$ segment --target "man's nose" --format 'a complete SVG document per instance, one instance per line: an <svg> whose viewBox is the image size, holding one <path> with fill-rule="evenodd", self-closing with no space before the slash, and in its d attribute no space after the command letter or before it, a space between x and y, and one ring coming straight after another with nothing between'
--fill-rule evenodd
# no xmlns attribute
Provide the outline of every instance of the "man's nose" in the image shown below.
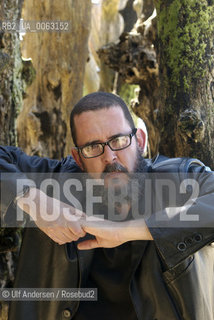
<svg viewBox="0 0 214 320"><path fill-rule="evenodd" d="M115 161L117 157L116 155L116 151L111 150L111 148L107 145L105 145L103 156L103 159L105 163L111 163Z"/></svg>

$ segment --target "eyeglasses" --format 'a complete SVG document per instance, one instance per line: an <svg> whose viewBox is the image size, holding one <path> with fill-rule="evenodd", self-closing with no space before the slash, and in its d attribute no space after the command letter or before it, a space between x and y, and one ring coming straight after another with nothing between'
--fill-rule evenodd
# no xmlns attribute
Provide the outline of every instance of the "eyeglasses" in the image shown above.
<svg viewBox="0 0 214 320"><path fill-rule="evenodd" d="M136 134L137 130L135 127L130 134L122 135L118 135L112 138L106 142L100 143L93 143L87 144L83 146L77 147L76 148L83 156L85 158L94 158L99 156L103 154L105 146L108 145L111 150L113 151L117 151L122 150L130 146L132 141L132 137Z"/></svg>

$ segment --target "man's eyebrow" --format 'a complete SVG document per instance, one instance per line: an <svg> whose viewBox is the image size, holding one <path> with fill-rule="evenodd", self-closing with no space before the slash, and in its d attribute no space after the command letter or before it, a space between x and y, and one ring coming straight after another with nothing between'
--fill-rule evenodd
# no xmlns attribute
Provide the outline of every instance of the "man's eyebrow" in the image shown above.
<svg viewBox="0 0 214 320"><path fill-rule="evenodd" d="M119 133L117 134L116 134L112 136L108 137L108 140L112 139L117 137L127 135L123 133Z"/></svg>
<svg viewBox="0 0 214 320"><path fill-rule="evenodd" d="M94 140L90 141L79 147L84 147L89 145L98 143L102 143L102 141L98 140Z"/></svg>
<svg viewBox="0 0 214 320"><path fill-rule="evenodd" d="M99 140L94 140L90 141L79 147L84 147L89 145L99 143L103 143L103 141ZM123 133L119 133L114 135L113 135L109 137L108 137L107 141L120 136L127 135Z"/></svg>

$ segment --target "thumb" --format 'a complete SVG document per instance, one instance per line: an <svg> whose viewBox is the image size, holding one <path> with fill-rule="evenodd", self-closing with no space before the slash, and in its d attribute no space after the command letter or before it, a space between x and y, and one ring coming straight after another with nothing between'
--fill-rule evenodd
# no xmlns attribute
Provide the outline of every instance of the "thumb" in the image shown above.
<svg viewBox="0 0 214 320"><path fill-rule="evenodd" d="M94 223L90 222L86 222L86 224L85 222L83 226L82 224L82 229L86 232L91 234L95 236L101 236L103 233L103 229L102 231L101 225L102 224L98 223L97 224L93 222Z"/></svg>
<svg viewBox="0 0 214 320"><path fill-rule="evenodd" d="M89 240L83 241L79 243L78 244L77 246L79 250L86 250L93 249L99 247L100 247L96 239L93 239Z"/></svg>

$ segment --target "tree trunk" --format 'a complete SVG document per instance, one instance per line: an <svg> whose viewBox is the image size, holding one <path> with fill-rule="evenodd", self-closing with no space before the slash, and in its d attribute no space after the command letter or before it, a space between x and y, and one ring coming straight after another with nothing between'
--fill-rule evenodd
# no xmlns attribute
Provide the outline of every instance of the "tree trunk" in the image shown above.
<svg viewBox="0 0 214 320"><path fill-rule="evenodd" d="M0 71L1 75L0 80L0 128L1 126L0 135L0 143L14 145L16 141L15 125L15 121L17 112L21 107L22 103L22 85L21 78L22 64L20 52L20 47L19 34L15 32L10 33L6 32L0 32ZM3 0L1 4L0 9L0 21L7 21L18 20L20 17L22 0L17 1L13 0L7 1Z"/></svg>
<svg viewBox="0 0 214 320"><path fill-rule="evenodd" d="M16 136L15 123L17 112L21 108L23 87L22 82L22 64L20 52L20 47L19 34L15 32L11 33L3 32L0 33L0 114L0 145L16 145ZM17 249L19 240L18 239L17 233L15 228L11 229L7 228L6 229L0 228L0 287L10 287L14 279L14 270L17 260L17 253L12 251ZM2 1L0 5L0 21L20 20L22 0L17 1L13 0L8 0L6 1ZM0 320L6 320L8 316L8 303L4 302L0 302Z"/></svg>
<svg viewBox="0 0 214 320"><path fill-rule="evenodd" d="M214 83L213 79L214 73L213 47L214 27L214 2L206 0L196 0L192 1L182 0L156 0L157 14L158 40L158 56L160 71L160 81L161 105L158 116L159 122L159 128L161 132L160 152L170 156L180 156L180 155L197 157L213 168L214 154Z"/></svg>
<svg viewBox="0 0 214 320"><path fill-rule="evenodd" d="M118 43L104 46L100 51L100 57L128 83L140 85L140 91L138 100L133 106L136 113L145 120L149 133L151 156L159 152L168 156L186 156L197 157L213 168L214 152L214 107L214 83L213 79L214 73L213 45L214 29L214 1L202 0L191 1L183 0L156 0L157 17L151 15L153 4L153 0L135 0L135 5L139 8L143 7L143 13L138 20L132 32L122 35Z"/></svg>
<svg viewBox="0 0 214 320"><path fill-rule="evenodd" d="M79 100L82 95L84 73L88 52L87 42L90 28L90 20L91 0L58 0L54 1L50 0L42 1L33 0L24 2L23 20L44 21L68 21L70 25L70 32L48 31L44 32L28 33L24 36L22 51L24 58L31 58L34 67L36 71L36 77L32 84L27 90L23 108L18 118L18 144L29 154L36 154L42 156L48 156L52 158L60 158L70 153L72 142L70 132L69 118L72 107ZM32 73L28 71L27 74Z"/></svg>
<svg viewBox="0 0 214 320"><path fill-rule="evenodd" d="M113 42L117 41L124 29L124 26L126 29L133 19L133 14L130 14L129 18L130 17L128 25L124 25L124 19L122 15L124 14L128 16L127 10L128 0L100 0L98 3L93 5L92 10L92 19L91 30L89 40L89 58L86 65L86 72L84 82L84 94L90 93L99 90L109 92L113 91L115 76L115 72L112 70L104 63L99 58L97 54L97 50L102 46L109 42Z"/></svg>
<svg viewBox="0 0 214 320"><path fill-rule="evenodd" d="M153 1L150 0L150 10L148 1L144 2L142 0L142 14L131 31L132 32L121 34L119 42L114 43L110 43L102 47L99 51L100 58L110 67L118 72L120 79L129 84L139 85L140 89L140 93L138 99L134 100L132 106L135 113L145 121L149 134L149 142L150 150L149 154L154 155L157 153L159 140L159 134L156 123L157 113L159 102L159 72L154 45L156 38L156 22L155 15L148 18L148 14L154 11ZM137 1L138 7L141 1Z"/></svg>

